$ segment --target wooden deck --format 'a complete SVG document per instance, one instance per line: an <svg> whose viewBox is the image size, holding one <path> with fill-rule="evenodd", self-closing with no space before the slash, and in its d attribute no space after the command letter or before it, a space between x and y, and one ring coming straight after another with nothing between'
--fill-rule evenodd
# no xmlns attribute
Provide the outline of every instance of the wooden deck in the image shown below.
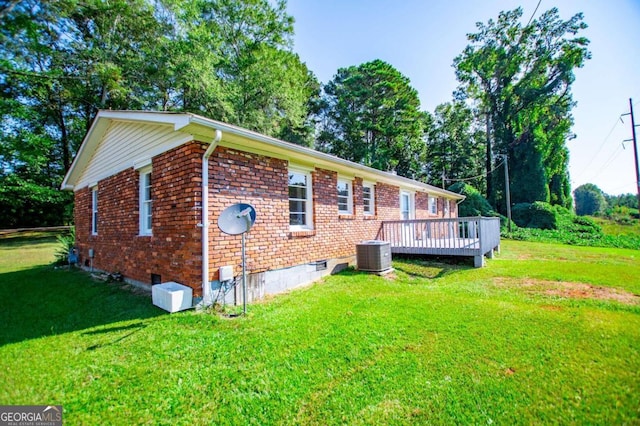
<svg viewBox="0 0 640 426"><path fill-rule="evenodd" d="M499 218L475 217L462 218L385 221L382 224L378 239L390 242L392 253L473 257L475 266L480 267L484 265L484 256L492 257L495 250L499 252L500 244L500 225Z"/></svg>

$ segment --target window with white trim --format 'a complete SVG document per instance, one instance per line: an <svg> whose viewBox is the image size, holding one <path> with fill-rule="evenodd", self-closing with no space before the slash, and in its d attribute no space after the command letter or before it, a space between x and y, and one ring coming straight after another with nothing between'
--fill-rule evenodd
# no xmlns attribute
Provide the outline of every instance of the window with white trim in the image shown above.
<svg viewBox="0 0 640 426"><path fill-rule="evenodd" d="M449 208L450 208L449 204L449 200L445 198L443 201L444 215L446 218L449 214Z"/></svg>
<svg viewBox="0 0 640 426"><path fill-rule="evenodd" d="M312 215L312 198L311 173L299 170L289 169L288 176L289 208L290 228L296 230L313 229Z"/></svg>
<svg viewBox="0 0 640 426"><path fill-rule="evenodd" d="M429 212L432 214L436 215L437 213L437 197L429 196L428 203Z"/></svg>
<svg viewBox="0 0 640 426"><path fill-rule="evenodd" d="M363 209L365 215L375 215L375 194L374 185L369 183L364 183L362 188L363 192Z"/></svg>
<svg viewBox="0 0 640 426"><path fill-rule="evenodd" d="M353 199L352 184L350 180L344 179L338 179L337 188L337 194L338 210L340 214L353 214Z"/></svg>
<svg viewBox="0 0 640 426"><path fill-rule="evenodd" d="M152 176L150 167L140 170L139 189L140 189L139 200L139 209L140 229L139 231L140 235L152 235Z"/></svg>
<svg viewBox="0 0 640 426"><path fill-rule="evenodd" d="M97 235L98 231L98 188L94 186L91 190L92 200L92 212L91 231L92 235Z"/></svg>

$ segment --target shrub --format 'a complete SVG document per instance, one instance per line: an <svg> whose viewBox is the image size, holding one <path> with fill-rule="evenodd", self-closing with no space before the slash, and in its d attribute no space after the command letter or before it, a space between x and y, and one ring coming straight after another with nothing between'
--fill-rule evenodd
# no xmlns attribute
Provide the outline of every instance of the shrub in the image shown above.
<svg viewBox="0 0 640 426"><path fill-rule="evenodd" d="M553 206L547 203L537 201L533 203L519 203L513 206L512 211L512 219L519 227L524 228L553 229L557 229L558 225L558 213L556 207ZM566 210L560 206L559 208Z"/></svg>
<svg viewBox="0 0 640 426"><path fill-rule="evenodd" d="M458 216L462 217L479 216L493 217L498 215L492 208L488 201L483 197L479 191L472 186L462 182L458 182L450 186L448 190L458 193L466 197L464 201L459 206Z"/></svg>
<svg viewBox="0 0 640 426"><path fill-rule="evenodd" d="M70 251L74 248L76 239L75 227L71 227L68 233L59 234L56 238L58 245L55 252L55 264L65 264L68 262L68 258Z"/></svg>
<svg viewBox="0 0 640 426"><path fill-rule="evenodd" d="M582 216L573 216L572 221L572 226L568 230L584 234L602 235L602 228L592 219L588 217Z"/></svg>
<svg viewBox="0 0 640 426"><path fill-rule="evenodd" d="M517 226L521 228L527 228L530 219L529 215L530 203L519 203L512 206L511 212L512 214L512 219Z"/></svg>

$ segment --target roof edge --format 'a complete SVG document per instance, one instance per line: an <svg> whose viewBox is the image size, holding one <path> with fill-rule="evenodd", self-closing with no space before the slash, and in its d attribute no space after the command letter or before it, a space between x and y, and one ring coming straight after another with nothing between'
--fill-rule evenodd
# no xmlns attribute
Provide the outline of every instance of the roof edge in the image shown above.
<svg viewBox="0 0 640 426"><path fill-rule="evenodd" d="M61 185L61 190L74 190L76 181L80 172L79 167L88 163L91 157L89 151L92 145L97 144L113 120L142 122L157 124L172 125L176 132L191 124L225 132L291 152L298 156L319 160L325 163L332 163L342 167L360 171L366 174L368 178L376 177L387 183L392 183L435 194L444 196L451 199L464 200L464 196L429 184L388 172L382 171L329 154L306 147L288 142L250 130L201 116L193 113L182 112L149 111L131 110L99 110L94 119Z"/></svg>

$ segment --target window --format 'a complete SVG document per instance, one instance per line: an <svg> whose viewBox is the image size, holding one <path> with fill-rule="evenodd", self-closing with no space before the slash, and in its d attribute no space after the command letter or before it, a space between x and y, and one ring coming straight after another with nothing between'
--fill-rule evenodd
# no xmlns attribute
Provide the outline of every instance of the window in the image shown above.
<svg viewBox="0 0 640 426"><path fill-rule="evenodd" d="M414 195L408 192L402 191L400 194L400 214L402 220L409 220L415 218L414 209L413 196Z"/></svg>
<svg viewBox="0 0 640 426"><path fill-rule="evenodd" d="M437 213L437 198L435 197L429 196L429 212L432 214L436 215Z"/></svg>
<svg viewBox="0 0 640 426"><path fill-rule="evenodd" d="M443 199L444 215L446 218L449 214L449 200L447 199Z"/></svg>
<svg viewBox="0 0 640 426"><path fill-rule="evenodd" d="M364 183L363 186L363 207L365 215L375 215L375 203L374 184Z"/></svg>
<svg viewBox="0 0 640 426"><path fill-rule="evenodd" d="M98 231L98 188L94 187L91 191L92 197L92 214L91 231L92 235L97 235Z"/></svg>
<svg viewBox="0 0 640 426"><path fill-rule="evenodd" d="M140 229L140 235L152 235L152 184L151 169L149 168L140 171L140 194L139 198L140 202L139 207Z"/></svg>
<svg viewBox="0 0 640 426"><path fill-rule="evenodd" d="M351 182L345 179L339 179L337 186L338 195L337 199L338 203L338 210L340 214L353 214L353 199L352 186Z"/></svg>
<svg viewBox="0 0 640 426"><path fill-rule="evenodd" d="M296 170L289 170L288 174L289 180L289 205L290 227L293 229L312 229L312 198L311 177L310 173Z"/></svg>

